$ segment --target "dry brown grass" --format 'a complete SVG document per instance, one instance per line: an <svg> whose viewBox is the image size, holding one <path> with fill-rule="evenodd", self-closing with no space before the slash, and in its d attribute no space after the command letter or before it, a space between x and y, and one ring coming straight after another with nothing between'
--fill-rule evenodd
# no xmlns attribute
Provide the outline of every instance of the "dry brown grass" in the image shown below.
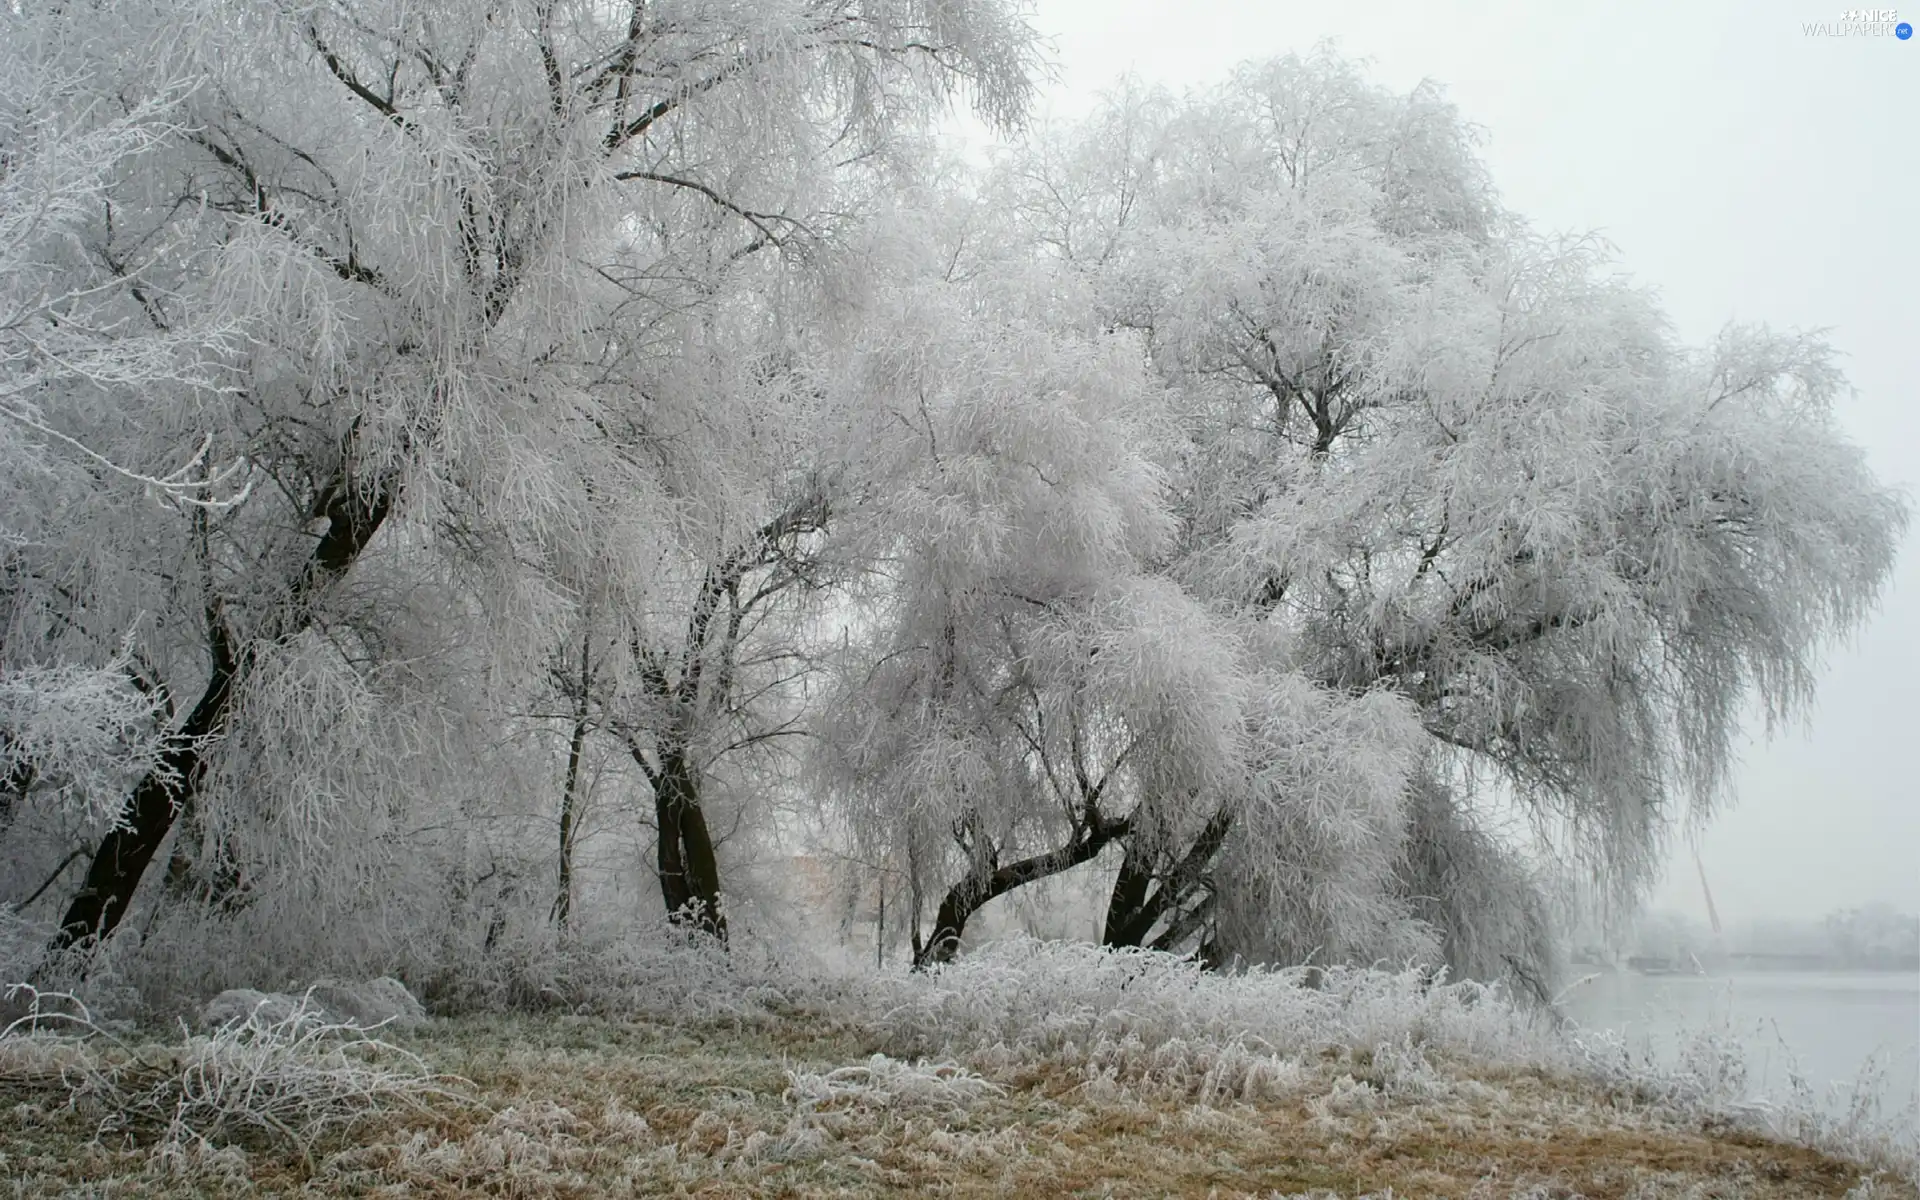
<svg viewBox="0 0 1920 1200"><path fill-rule="evenodd" d="M1444 1063L1410 1087L1364 1055L1331 1054L1303 1069L1285 1099L1206 1106L1185 1095L1144 1092L1058 1064L1006 1069L981 1086L962 1073L900 1075L890 1091L865 1089L895 1068L869 1059L881 1044L859 1030L796 1015L706 1024L562 1017L462 1019L396 1038L435 1070L470 1081L474 1104L445 1099L419 1111L394 1113L317 1143L309 1156L275 1143L191 1147L164 1157L129 1135L96 1136L97 1119L56 1108L45 1092L0 1098L0 1176L17 1196L157 1197L275 1195L578 1197L617 1196L1364 1196L1485 1198L1582 1196L1597 1200L1679 1197L1785 1200L1847 1196L1862 1172L1814 1152L1681 1122L1534 1071L1469 1071ZM1883 1179L1870 1195L1920 1200L1912 1186ZM817 1078L837 1068L858 1068L830 1089Z"/></svg>

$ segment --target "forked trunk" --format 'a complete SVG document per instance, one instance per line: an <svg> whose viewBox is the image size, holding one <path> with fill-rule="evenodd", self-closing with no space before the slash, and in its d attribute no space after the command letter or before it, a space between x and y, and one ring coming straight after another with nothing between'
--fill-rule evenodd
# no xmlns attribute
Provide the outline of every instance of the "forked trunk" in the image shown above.
<svg viewBox="0 0 1920 1200"><path fill-rule="evenodd" d="M727 934L726 921L720 907L720 884L716 853L700 802L698 776L683 750L664 755L654 791L658 829L658 868L662 895L670 920L725 942Z"/></svg>
<svg viewBox="0 0 1920 1200"><path fill-rule="evenodd" d="M1209 871L1233 826L1233 812L1223 807L1211 818L1177 861L1168 864L1166 855L1141 840L1131 838L1111 895L1103 933L1103 945L1116 948L1178 949L1211 915Z"/></svg>

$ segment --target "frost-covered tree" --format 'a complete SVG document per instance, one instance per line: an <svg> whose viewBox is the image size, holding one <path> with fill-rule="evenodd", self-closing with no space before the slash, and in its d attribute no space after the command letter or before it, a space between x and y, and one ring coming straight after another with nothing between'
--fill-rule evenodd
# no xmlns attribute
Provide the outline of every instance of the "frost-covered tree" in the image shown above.
<svg viewBox="0 0 1920 1200"><path fill-rule="evenodd" d="M1262 959L1436 955L1480 974L1533 971L1544 912L1531 866L1478 819L1491 798L1515 799L1548 840L1631 892L1675 820L1719 801L1746 696L1779 721L1805 706L1823 642L1860 622L1884 582L1906 514L1834 425L1841 379L1819 338L1740 327L1693 349L1591 243L1538 240L1494 198L1468 128L1434 87L1389 93L1329 51L1246 66L1221 87L1180 98L1126 84L1085 124L1040 132L981 179L925 163L912 131L956 89L1001 121L1027 101L1031 36L1000 0L663 0L659 3L145 0L0 10L0 901L67 904L51 930L56 950L106 940L145 897L147 945L217 926L261 951L445 971L636 913L644 891L690 928L725 936L727 839L807 791L780 746L811 729L822 804L870 861L906 864L918 962L948 958L984 903L1102 856L1115 868L1105 940Z"/></svg>
<svg viewBox="0 0 1920 1200"><path fill-rule="evenodd" d="M766 752L792 730L790 685L802 666L790 602L819 582L812 551L829 510L828 487L817 468L815 393L808 380L797 272L777 255L754 251L708 277L703 298L684 313L662 316L642 339L616 335L598 387L636 398L631 409L606 416L598 431L623 470L598 481L582 499L579 552L552 563L555 579L578 600L578 616L555 643L552 682L568 732L562 807L560 908L565 909L579 759L603 741L616 751L629 778L614 783L649 794L658 887L667 914L712 934L724 934L719 857L711 810L718 780L720 824L737 824L762 786Z"/></svg>
<svg viewBox="0 0 1920 1200"><path fill-rule="evenodd" d="M75 598L95 588L125 588L108 547L88 544L102 491L148 516L169 513L192 521L245 498L241 464L211 462L211 431L181 412L141 428L142 399L159 404L182 392L216 394L232 382L224 364L243 328L218 314L163 308L164 273L181 265L210 270L212 261L173 238L128 254L89 254L88 233L113 217L114 186L181 135L186 81L159 81L145 96L104 104L98 68L64 55L38 30L10 13L0 66L0 330L0 730L0 828L17 844L46 824L69 834L116 813L129 782L164 767L160 754L168 701L151 657L123 626L95 621ZM22 879L28 902L48 894L83 852L65 847L51 873Z"/></svg>
<svg viewBox="0 0 1920 1200"><path fill-rule="evenodd" d="M844 388L880 401L853 454L866 494L847 516L848 536L871 538L872 573L848 622L870 650L846 662L841 692L828 706L829 781L842 796L851 828L883 852L903 848L916 898L913 935L916 963L950 958L973 911L1013 887L1090 859L1124 829L1133 774L1169 767L1192 772L1193 787L1224 760L1232 729L1230 682L1213 676L1222 662L1168 658L1153 633L1195 626L1202 617L1177 591L1145 580L1140 565L1159 553L1169 527L1156 466L1143 454L1151 388L1128 342L1059 328L1044 318L1051 281L995 278L970 284L910 278L881 294L861 325ZM928 892L942 892L929 934L919 929ZM1163 756L1169 738L1185 744Z"/></svg>
<svg viewBox="0 0 1920 1200"><path fill-rule="evenodd" d="M1284 843L1333 829L1316 854L1289 858L1318 915L1345 924L1371 920L1418 938L1381 899L1403 831L1399 803L1418 748L1418 729L1404 703L1381 690L1353 698L1321 687L1292 668L1287 640L1225 620L1167 572L1178 527L1165 467L1181 450L1170 394L1148 373L1136 334L1103 330L1065 266L999 254L963 211L915 272L882 293L861 322L843 387L868 400L850 472L861 481L841 520L841 536L867 542L856 558L873 565L848 625L841 689L825 708L826 781L871 858L906 861L917 964L950 959L975 911L1006 892L1089 862L1122 840L1208 839L1216 815L1278 860Z"/></svg>
<svg viewBox="0 0 1920 1200"><path fill-rule="evenodd" d="M1677 345L1648 297L1620 280L1592 244L1541 242L1496 207L1466 128L1431 86L1398 96L1363 83L1353 66L1324 51L1242 68L1223 88L1178 102L1146 103L1125 89L1086 125L1019 157L1012 173L1033 242L1086 277L1106 324L1140 330L1162 379L1177 391L1187 450L1170 475L1179 547L1164 569L1233 620L1285 633L1294 665L1323 686L1355 696L1386 687L1414 706L1427 741L1416 789L1401 805L1395 892L1441 933L1451 961L1484 972L1541 940L1526 870L1475 826L1476 798L1516 796L1552 843L1581 857L1624 892L1642 882L1672 822L1720 798L1741 703L1757 692L1775 721L1805 705L1821 645L1863 619L1888 572L1906 515L1897 498L1872 478L1831 417L1842 383L1819 339L1736 327L1703 351ZM1280 861L1237 845L1242 819L1224 807L1171 836L1129 836L1106 931L1116 944L1192 945L1206 937L1187 915L1217 905L1218 951L1281 959L1313 951L1382 952L1402 943L1312 917L1310 891L1286 874L1326 852L1311 836L1278 842ZM1110 183L1100 202L1075 177L1090 168Z"/></svg>
<svg viewBox="0 0 1920 1200"><path fill-rule="evenodd" d="M7 108L6 178L66 169L45 146L94 137L101 166L73 168L77 200L43 218L13 203L55 193L36 183L8 190L6 221L55 221L52 324L26 316L88 345L9 340L5 384L9 490L26 487L13 464L72 456L89 472L68 502L9 508L7 664L126 669L166 716L157 750L98 839L57 929L62 948L112 933L168 843L175 889L242 906L262 902L257 877L302 855L335 856L301 876L344 904L364 871L413 870L399 846L428 825L422 806L500 817L497 794L475 809L470 796L518 784L498 770L514 693L543 676L547 632L581 611L596 497L674 497L688 396L658 406L645 386L684 346L687 314L709 305L728 266L792 242L824 202L830 163L873 153L957 87L996 120L1018 113L1028 92L1029 32L999 3L386 4L156 0L132 5L19 5L0 14L10 68L52 77L51 101ZM757 523L723 498L681 497L750 529ZM185 329L218 336L186 355L165 336ZM504 834L532 817L462 826Z"/></svg>

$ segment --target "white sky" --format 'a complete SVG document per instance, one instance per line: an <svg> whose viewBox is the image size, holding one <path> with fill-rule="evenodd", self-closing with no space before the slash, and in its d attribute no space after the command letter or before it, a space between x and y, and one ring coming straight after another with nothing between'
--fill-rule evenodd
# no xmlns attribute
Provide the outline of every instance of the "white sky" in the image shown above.
<svg viewBox="0 0 1920 1200"><path fill-rule="evenodd" d="M1658 289L1684 337L1701 342L1729 318L1830 329L1859 395L1841 415L1882 476L1920 495L1920 81L1920 39L1808 37L1805 22L1837 22L1843 6L1798 0L1640 0L1595 4L1428 1L1365 4L1306 0L1038 0L1032 24L1052 41L1061 78L1049 101L1062 116L1086 109L1093 95L1125 71L1178 88L1213 81L1241 60L1305 49L1331 36L1346 54L1373 60L1373 78L1401 90L1431 76L1487 134L1485 154L1507 203L1542 231L1598 231L1616 244L1628 269ZM1723 919L1812 915L1881 898L1920 911L1920 535L1909 539L1894 589L1870 629L1833 653L1810 728L1749 750L1738 778L1738 805L1703 832L1702 857ZM1705 917L1691 860L1681 857L1657 901Z"/></svg>

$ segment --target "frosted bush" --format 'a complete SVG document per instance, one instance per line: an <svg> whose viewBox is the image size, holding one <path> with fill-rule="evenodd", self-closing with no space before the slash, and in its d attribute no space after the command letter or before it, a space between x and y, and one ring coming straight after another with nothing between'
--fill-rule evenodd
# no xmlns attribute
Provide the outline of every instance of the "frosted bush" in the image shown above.
<svg viewBox="0 0 1920 1200"><path fill-rule="evenodd" d="M381 977L357 984L331 980L318 982L299 996L242 989L226 990L210 1000L201 1015L201 1025L212 1030L259 1019L276 1024L296 1018L365 1030L388 1027L399 1029L416 1028L425 1022L426 1015L418 1000L396 979Z"/></svg>
<svg viewBox="0 0 1920 1200"><path fill-rule="evenodd" d="M433 1100L461 1099L417 1057L347 1026L327 1022L302 1005L287 1013L260 1007L211 1034L190 1036L182 1044L133 1046L109 1034L73 998L15 988L29 995L29 1013L0 1031L0 1080L14 1087L57 1094L71 1111L100 1113L100 1132L124 1131L152 1140L163 1157L252 1135L284 1141L307 1153L315 1139L383 1111L423 1107Z"/></svg>
<svg viewBox="0 0 1920 1200"><path fill-rule="evenodd" d="M855 1001L881 1029L895 1053L960 1055L991 1064L1050 1061L1110 1071L1117 1077L1221 1094L1255 1094L1291 1079L1283 1065L1354 1046L1390 1046L1438 1052L1517 1064L1550 1056L1556 1043L1542 1021L1510 1004L1499 990L1476 984L1434 983L1417 968L1396 972L1356 968L1253 970L1233 975L1205 972L1194 962L1148 951L1111 952L1092 945L1012 940L990 944L953 965L923 977L881 977L856 985Z"/></svg>
<svg viewBox="0 0 1920 1200"><path fill-rule="evenodd" d="M1738 1043L1721 1033L1704 1030L1689 1037L1672 1066L1659 1064L1651 1056L1635 1057L1619 1034L1611 1032L1579 1035L1572 1043L1587 1074L1608 1087L1641 1102L1678 1110L1705 1109L1724 1110L1743 1101L1746 1079L1744 1058Z"/></svg>
<svg viewBox="0 0 1920 1200"><path fill-rule="evenodd" d="M1327 1094L1310 1100L1308 1108L1317 1122L1337 1132L1343 1127L1342 1118L1376 1111L1383 1106L1383 1098L1379 1089L1347 1073L1335 1078Z"/></svg>
<svg viewBox="0 0 1920 1200"><path fill-rule="evenodd" d="M749 936L734 935L729 948L663 923L631 923L612 931L583 930L563 941L546 929L504 940L494 951L432 981L422 992L436 1012L554 1011L613 1016L634 1014L699 1019L741 1019L791 1003L789 993L809 987L807 972L774 956L770 948Z"/></svg>
<svg viewBox="0 0 1920 1200"><path fill-rule="evenodd" d="M952 1113L962 1112L984 1098L1002 1094L1004 1089L958 1064L898 1060L876 1053L865 1064L843 1067L823 1072L790 1071L785 1100L796 1105L814 1109L853 1105L900 1110L918 1109Z"/></svg>
<svg viewBox="0 0 1920 1200"><path fill-rule="evenodd" d="M1382 1043L1371 1052L1371 1078L1384 1094L1396 1100L1425 1100L1445 1095L1448 1090L1446 1082L1434 1068L1419 1045L1409 1039L1396 1043Z"/></svg>

